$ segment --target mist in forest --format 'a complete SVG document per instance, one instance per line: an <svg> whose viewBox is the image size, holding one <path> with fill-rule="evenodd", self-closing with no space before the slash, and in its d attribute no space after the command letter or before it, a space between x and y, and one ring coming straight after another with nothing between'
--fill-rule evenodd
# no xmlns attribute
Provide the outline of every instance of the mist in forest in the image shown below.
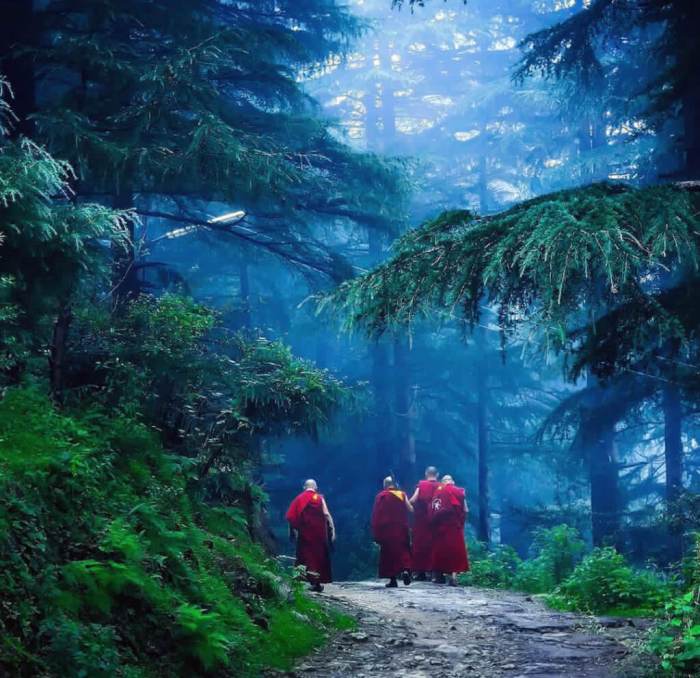
<svg viewBox="0 0 700 678"><path fill-rule="evenodd" d="M144 257L143 280L162 290L161 273L167 269L168 285L186 285L189 294L222 313L227 328L284 340L295 353L340 377L355 389L352 406L319 425L315 436L259 439L260 466L255 472L271 500L266 514L280 550L290 553L283 516L287 504L306 478L316 478L335 516L339 534L337 573L340 578L367 576L374 568L368 524L372 501L383 477L394 474L404 489L411 490L429 463L454 476L468 490L471 538L512 545L526 557L535 529L567 522L592 540L588 456L571 427L548 419L566 399L590 385L593 375L566 380L562 354L543 350L526 328L505 334L494 309L485 298L480 322L473 327L450 312L419 322L410 331L394 330L370 339L360 330L344 334L337 318L317 314L314 298L342 279L367 271L391 254L393 242L402 232L455 207L486 216L542 194L604 180L645 185L673 166L655 133L624 117L634 112L607 109L615 91L577 93L564 83L515 77L524 37L566 19L580 9L577 2L452 2L397 8L382 0L351 1L348 9L363 22L361 34L342 55L334 55L297 76L305 91L319 103L315 114L332 121L331 135L359 152L370 153L399 167L404 174L390 204L380 204L382 223L353 223L345 217L316 218L303 226L314 248L301 263L291 249L277 244L274 228L252 214L242 222L264 224L250 233L262 248L209 233L174 239L170 222L147 216L142 227L154 244ZM660 520L664 499L663 431L657 402L626 407L621 394L596 394L602 403L609 397L620 411L606 454L620 472L610 510L615 527L604 538L625 547L636 562L664 561L667 546ZM684 434L689 462L696 447L691 420ZM686 467L688 487L697 486L697 467L690 462ZM230 208L210 203L199 208L212 216Z"/></svg>
<svg viewBox="0 0 700 678"><path fill-rule="evenodd" d="M332 576L341 581L374 577L378 550L369 528L373 502L387 475L410 495L428 465L454 477L468 501L467 543L480 567L461 582L551 594L591 558L637 582L636 614L661 614L664 599L695 591L695 612L679 608L683 628L697 629L697 532L700 528L698 237L700 145L699 7L685 0L209 0L155 1L7 0L0 3L0 496L0 569L14 572L0 588L11 612L0 633L57 671L66 645L94 676L86 647L113 647L114 666L148 665L150 648L114 635L116 610L127 609L153 629L178 627L156 642L176 673L220 667L239 651L251 672L274 665L250 648L295 605L306 615L303 599L285 599L279 581L296 578L285 512L308 478L316 480L336 523ZM700 656L698 633L653 650L687 667ZM546 571L550 552L567 551L563 571ZM0 647L0 672L14 670L23 663ZM289 668L317 639L274 666ZM185 628L191 645L173 640ZM583 602L560 608L591 611Z"/></svg>

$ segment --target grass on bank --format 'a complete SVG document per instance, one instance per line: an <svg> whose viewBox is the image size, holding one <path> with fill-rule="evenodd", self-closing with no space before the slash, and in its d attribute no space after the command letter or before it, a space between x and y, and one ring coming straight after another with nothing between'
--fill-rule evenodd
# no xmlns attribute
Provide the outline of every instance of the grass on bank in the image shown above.
<svg viewBox="0 0 700 678"><path fill-rule="evenodd" d="M215 507L204 504L188 488L194 473L187 459L166 454L153 430L125 416L98 409L58 412L43 394L30 388L7 389L0 406L0 673L20 677L49 675L140 678L188 676L255 676L265 667L288 669L297 658L319 646L329 632L352 623L305 598L298 584L250 538L244 514L237 506Z"/></svg>

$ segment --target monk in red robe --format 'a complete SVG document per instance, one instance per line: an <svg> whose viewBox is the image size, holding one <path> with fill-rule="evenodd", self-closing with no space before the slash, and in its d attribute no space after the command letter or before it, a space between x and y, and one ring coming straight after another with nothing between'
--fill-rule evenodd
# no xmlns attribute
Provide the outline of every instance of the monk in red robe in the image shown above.
<svg viewBox="0 0 700 678"><path fill-rule="evenodd" d="M330 544L335 541L335 531L332 517L329 511L324 498L318 491L317 484L312 478L304 482L304 490L292 502L286 514L286 518L290 527L290 538L297 543L296 566L305 565L307 572L307 579L311 585L312 589L319 592L323 590L323 583L331 582Z"/></svg>
<svg viewBox="0 0 700 678"><path fill-rule="evenodd" d="M433 531L430 521L430 505L435 489L438 484L438 472L434 466L428 466L425 471L425 480L421 480L409 501L414 508L414 517L412 547L412 571L418 581L425 581L428 573L432 568L432 553Z"/></svg>
<svg viewBox="0 0 700 678"><path fill-rule="evenodd" d="M397 489L394 480L390 477L386 477L383 483L383 490L376 495L371 520L371 525L374 541L378 543L380 547L378 574L380 578L388 578L387 587L397 587L397 577L401 575L405 585L410 585L411 551L409 521L409 515L413 510L405 493Z"/></svg>
<svg viewBox="0 0 700 678"><path fill-rule="evenodd" d="M448 583L452 586L456 586L456 573L469 570L469 564L465 541L464 528L468 513L464 489L456 486L451 476L445 474L435 490L431 504L431 523L433 527L433 538L432 567L436 574L436 581L444 581L444 575L448 575Z"/></svg>

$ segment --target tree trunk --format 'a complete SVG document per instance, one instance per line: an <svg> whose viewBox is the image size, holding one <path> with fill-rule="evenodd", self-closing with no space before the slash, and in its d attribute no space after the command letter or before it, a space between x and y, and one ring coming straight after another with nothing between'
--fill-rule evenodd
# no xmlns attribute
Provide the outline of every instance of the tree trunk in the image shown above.
<svg viewBox="0 0 700 678"><path fill-rule="evenodd" d="M33 5L33 0L0 0L0 72L9 81L13 94L10 103L19 120L12 130L11 135L32 135L33 123L26 118L36 111L35 88L35 72L31 55L16 55L15 45L30 46L36 44L36 34Z"/></svg>
<svg viewBox="0 0 700 678"><path fill-rule="evenodd" d="M682 437L682 415L680 391L675 384L669 383L664 386L662 395L663 401L666 485L666 506L669 517L673 516L669 528L669 558L671 562L679 561L682 556L682 537L683 529L676 516L681 517L677 505L682 493L683 452Z"/></svg>
<svg viewBox="0 0 700 678"><path fill-rule="evenodd" d="M617 421L616 412L611 403L606 401L604 389L599 386L595 375L588 373L589 394L581 414L581 444L588 458L592 522L592 539L595 546L613 545L620 548L620 505L619 468L615 452L615 425Z"/></svg>
<svg viewBox="0 0 700 678"><path fill-rule="evenodd" d="M477 401L476 406L477 448L478 517L477 530L478 540L489 544L491 537L490 504L489 471L489 442L488 415L488 390L487 386L488 374L485 364L486 344L483 328L477 327L475 334L476 345L479 353L476 369L476 381ZM482 155L479 160L479 206L480 214L485 215L489 213L491 203L488 185L488 165L486 155Z"/></svg>
<svg viewBox="0 0 700 678"><path fill-rule="evenodd" d="M369 446L372 451L373 457L369 462L369 466L372 470L373 480L377 483L390 472L391 460L390 450L392 446L390 429L391 423L389 358L387 345L381 340L372 340L368 347L371 361L371 371L370 378L374 401L374 411L371 423L371 433L373 444ZM368 228L369 263L373 266L380 262L383 256L383 240L382 235L373 229Z"/></svg>
<svg viewBox="0 0 700 678"><path fill-rule="evenodd" d="M683 161L684 165L681 178L685 180L695 180L700 179L700 128L700 92L696 91L692 91L684 98L683 109L684 131L684 157Z"/></svg>
<svg viewBox="0 0 700 678"><path fill-rule="evenodd" d="M682 118L684 128L682 146L684 152L682 178L686 180L695 180L700 179L700 73L696 63L692 68L687 68L687 80L684 88L685 92L682 101ZM679 37L685 41L697 42L697 27L700 20L700 2L684 2L681 11L686 12L685 21L686 31ZM687 42L681 49L688 48Z"/></svg>
<svg viewBox="0 0 700 678"><path fill-rule="evenodd" d="M477 399L476 416L477 438L478 510L477 539L486 543L490 543L490 502L489 479L489 440L488 417L488 392L487 383L488 375L484 362L485 341L478 336L483 334L483 330L477 328L477 344L480 348L480 355L476 368L476 381Z"/></svg>
<svg viewBox="0 0 700 678"><path fill-rule="evenodd" d="M585 112L583 115L584 119L578 136L579 144L579 155L584 156L583 160L586 161L585 154L593 154L599 149L604 147L607 143L604 121L600 119L597 112ZM583 182L591 183L607 179L608 173L608 168L605 160L591 157L587 159L589 165L581 167L581 174Z"/></svg>
<svg viewBox="0 0 700 678"><path fill-rule="evenodd" d="M414 407L410 384L410 364L409 360L410 352L406 332L399 332L394 338L394 388L395 410L394 418L396 443L395 448L395 469L403 486L407 488L411 487L416 478L416 463L415 440L413 430Z"/></svg>
<svg viewBox="0 0 700 678"><path fill-rule="evenodd" d="M70 306L66 304L61 308L57 319L54 324L52 340L49 357L50 381L50 387L52 396L55 402L61 403L63 399L65 384L65 375L67 344L68 335L73 316Z"/></svg>
<svg viewBox="0 0 700 678"><path fill-rule="evenodd" d="M592 413L584 424L583 440L589 456L589 474L590 482L593 542L595 546L612 545L619 546L620 514L618 465L615 460L614 449L614 423L607 420L600 412Z"/></svg>

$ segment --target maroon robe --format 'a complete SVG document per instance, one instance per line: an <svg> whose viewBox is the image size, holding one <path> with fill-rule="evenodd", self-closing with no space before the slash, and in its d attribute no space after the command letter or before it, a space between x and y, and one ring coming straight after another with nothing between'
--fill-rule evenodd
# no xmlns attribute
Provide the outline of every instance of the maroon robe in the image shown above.
<svg viewBox="0 0 700 678"><path fill-rule="evenodd" d="M421 480L417 485L418 493L414 507L414 516L412 550L412 568L414 572L426 572L432 570L432 553L433 531L430 521L430 504L435 490L438 485L438 480Z"/></svg>
<svg viewBox="0 0 700 678"><path fill-rule="evenodd" d="M323 496L318 492L311 490L305 490L293 500L287 512L286 517L291 527L298 531L297 542L296 565L302 565L306 567L309 581L314 584L332 582L329 549L328 522L323 510Z"/></svg>
<svg viewBox="0 0 700 678"><path fill-rule="evenodd" d="M373 537L380 547L378 576L391 578L399 575L405 570L410 570L411 566L410 534L409 527L409 510L406 504L405 492L393 489L385 489L376 496L372 514L371 523Z"/></svg>
<svg viewBox="0 0 700 678"><path fill-rule="evenodd" d="M469 570L469 564L465 541L464 530L466 515L464 507L465 493L463 489L450 484L444 485L440 483L435 489L431 506L431 522L433 529L432 569L441 573L463 572Z"/></svg>

